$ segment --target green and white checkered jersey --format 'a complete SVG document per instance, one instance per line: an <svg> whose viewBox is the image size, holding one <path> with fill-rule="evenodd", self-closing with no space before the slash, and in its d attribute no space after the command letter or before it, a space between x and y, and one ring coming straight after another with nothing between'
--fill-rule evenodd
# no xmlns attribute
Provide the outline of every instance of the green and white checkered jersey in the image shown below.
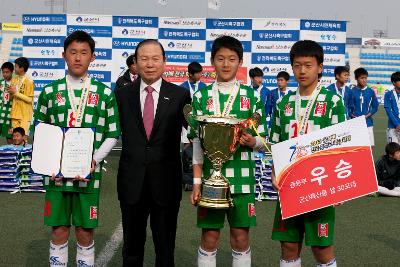
<svg viewBox="0 0 400 267"><path fill-rule="evenodd" d="M1 130L0 135L4 137L7 137L8 133L9 128L10 129L11 125L10 112L12 104L12 100L10 99L10 95L6 90L6 82L3 78L0 81L0 122Z"/></svg>
<svg viewBox="0 0 400 267"><path fill-rule="evenodd" d="M120 135L120 125L117 105L114 93L105 85L91 78L91 84L81 127L89 128L95 128L94 152L96 152L106 138L118 138ZM68 91L66 87L66 80L63 78L48 85L44 88L39 97L35 114L35 120L41 121L63 127L68 127L68 123L70 119L70 115L72 111L70 102L68 96ZM44 184L46 190L78 192L92 193L99 192L101 176L101 165L99 164L93 174L90 182L81 182L69 180L63 181L62 186L56 186L47 176ZM79 103L82 91L82 88L74 89L77 104Z"/></svg>
<svg viewBox="0 0 400 267"><path fill-rule="evenodd" d="M240 146L229 160L223 164L222 170L222 174L229 180L231 193L233 194L248 193L254 193L254 187L255 183L254 170L255 166L253 150L246 146ZM267 136L267 127L264 109L259 97L253 89L245 85L241 85L236 99L234 101L230 114L235 116L240 119L246 119L251 118L255 111L261 115L261 122L258 128L258 131L261 136ZM201 89L194 93L192 103L194 115L214 115L213 103L212 97L213 93L212 88L212 84L206 87ZM212 165L209 159L204 155L203 172L203 177L209 177L212 171ZM222 112L228 99L229 95L220 93L219 96L221 112ZM188 138L192 139L197 136L192 129L188 134ZM248 130L248 132L255 136L255 132L252 130Z"/></svg>
<svg viewBox="0 0 400 267"><path fill-rule="evenodd" d="M311 132L345 121L346 116L344 104L339 95L326 89L327 88L322 87L313 106L309 117L308 124L306 128L306 132ZM288 140L297 136L297 130L296 112L295 108L296 92L290 92L284 96L280 102L276 105L270 133L270 139L271 143L276 143ZM308 99L301 98L301 114L304 114L308 101Z"/></svg>

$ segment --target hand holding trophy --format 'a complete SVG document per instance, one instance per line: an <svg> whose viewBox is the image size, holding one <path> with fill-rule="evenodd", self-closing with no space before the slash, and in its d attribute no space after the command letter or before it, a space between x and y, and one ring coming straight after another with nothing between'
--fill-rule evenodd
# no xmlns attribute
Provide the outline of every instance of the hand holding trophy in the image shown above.
<svg viewBox="0 0 400 267"><path fill-rule="evenodd" d="M213 171L210 177L203 179L202 185L201 196L198 205L203 207L221 209L228 208L233 205L230 195L228 179L222 175L222 165L233 155L240 144L239 142L242 131L253 126L257 127L259 123L260 117L259 113L254 113L253 117L245 120L236 118L232 116L228 117L208 116L196 116L191 113L192 109L191 105L184 106L184 115L190 127L194 129L200 140L201 145L205 154L211 162L213 166Z"/></svg>

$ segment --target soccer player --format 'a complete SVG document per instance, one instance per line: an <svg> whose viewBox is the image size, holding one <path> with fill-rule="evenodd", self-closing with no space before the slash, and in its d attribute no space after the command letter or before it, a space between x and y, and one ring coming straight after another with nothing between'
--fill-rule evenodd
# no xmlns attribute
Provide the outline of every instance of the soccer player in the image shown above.
<svg viewBox="0 0 400 267"><path fill-rule="evenodd" d="M198 207L197 226L202 229L201 242L198 252L198 266L202 267L209 266L216 266L216 258L220 235L220 230L224 225L226 215L230 226L230 236L233 260L233 266L251 266L251 252L249 242L249 228L256 225L254 187L255 182L254 173L254 162L251 157L253 148L260 150L263 144L259 137L254 137L255 133L251 131L244 131L239 141L241 145L236 151L230 160L225 163L222 168L222 174L229 180L231 197L235 206L228 209L213 209ZM255 111L262 116L261 121L265 123L265 115L262 104L253 89L240 83L235 79L237 72L243 61L243 48L240 41L230 36L221 36L213 42L211 54L211 62L217 72L217 80L212 84L194 94L192 103L194 115L235 116L243 120L251 118ZM191 203L196 206L201 196L201 177L208 177L212 169L212 165L208 158L204 157L199 141L192 129L188 136L193 140L193 190L191 196ZM266 126L261 124L258 129L260 135L265 135Z"/></svg>
<svg viewBox="0 0 400 267"><path fill-rule="evenodd" d="M270 90L267 88L263 86L263 72L260 68L256 67L254 68L249 70L249 75L251 82L251 87L256 93L260 97L261 101L264 105L265 112L267 112L268 106L268 101L270 97Z"/></svg>
<svg viewBox="0 0 400 267"><path fill-rule="evenodd" d="M270 136L271 143L277 143L314 131L324 128L345 120L345 108L339 96L318 84L319 76L322 72L324 57L322 46L313 41L305 40L296 42L292 47L290 53L290 58L294 76L299 85L298 89L294 92L288 92L275 107ZM279 200L276 209L271 239L280 241L282 251L280 263L280 267L297 267L302 265L300 256L302 247L303 237L305 235L305 244L311 247L318 266L336 266L336 262L333 249L333 238L335 218L335 211L333 206L314 211L288 219L282 220ZM273 170L272 176L274 188L280 190ZM323 234L319 234L325 229L329 230Z"/></svg>
<svg viewBox="0 0 400 267"><path fill-rule="evenodd" d="M12 104L12 101L9 94L8 89L11 84L12 77L14 70L14 65L10 62L6 62L2 64L1 68L3 79L0 80L0 106L1 104L0 113L0 135L6 138L8 144L12 144L12 132L10 116L10 112Z"/></svg>
<svg viewBox="0 0 400 267"><path fill-rule="evenodd" d="M44 224L52 227L49 262L51 266L67 266L68 260L68 241L71 223L75 226L75 232L77 243L76 265L81 266L94 266L94 241L93 236L94 230L98 225L99 203L99 195L101 179L101 169L102 161L116 143L120 133L118 111L114 93L103 84L89 77L88 72L89 65L95 58L94 52L95 43L91 36L85 32L79 30L72 33L65 39L63 56L68 67L68 76L55 81L44 88L39 97L35 114L35 119L41 121L64 127L76 127L95 128L94 154L92 164L92 175L89 180L78 176L73 179L68 179L61 177L45 177L44 186L46 190L44 210Z"/></svg>
<svg viewBox="0 0 400 267"><path fill-rule="evenodd" d="M17 127L12 130L12 144L15 146L25 146L26 142L25 141L25 130L21 127Z"/></svg>
<svg viewBox="0 0 400 267"><path fill-rule="evenodd" d="M387 143L392 142L400 143L400 99L399 101L400 95L400 72L396 72L391 75L391 81L394 87L393 89L386 92L384 96L384 107L388 117Z"/></svg>
<svg viewBox="0 0 400 267"><path fill-rule="evenodd" d="M282 98L282 97L286 95L288 91L287 89L287 85L290 78L290 74L285 71L282 71L277 74L277 84L278 88L271 90L270 98L268 106L269 110L267 111L267 115L269 115L272 119L275 107L277 103L279 103ZM270 122L270 126L272 122L272 120L271 119Z"/></svg>
<svg viewBox="0 0 400 267"><path fill-rule="evenodd" d="M350 119L351 117L352 108L351 103L351 94L352 90L345 84L348 82L349 76L349 69L345 66L338 66L334 69L334 73L336 81L336 82L328 86L327 89L332 91L336 93L341 96L345 106L346 110L347 119Z"/></svg>
<svg viewBox="0 0 400 267"><path fill-rule="evenodd" d="M7 89L12 99L12 105L10 113L11 120L11 124L12 128L20 127L24 128L26 135L30 134L29 133L29 128L32 120L33 110L34 86L33 82L26 74L29 67L29 60L24 57L20 57L15 60L15 72L16 76L11 79L11 86Z"/></svg>
<svg viewBox="0 0 400 267"><path fill-rule="evenodd" d="M136 70L136 66L134 60L134 54L131 54L126 60L126 65L128 68L122 76L117 79L116 84L115 90L118 88L123 87L129 84L132 84L138 77L137 71Z"/></svg>
<svg viewBox="0 0 400 267"><path fill-rule="evenodd" d="M191 96L198 90L202 88L206 87L206 84L201 81L201 78L203 69L201 65L197 62L191 62L188 66L188 80L181 84L180 86L189 89Z"/></svg>
<svg viewBox="0 0 400 267"><path fill-rule="evenodd" d="M367 125L371 144L371 148L374 149L373 116L378 110L379 103L376 96L375 92L371 88L367 86L368 73L366 69L363 68L359 68L354 71L355 78L357 82L357 86L353 88L352 93L351 101L352 111L351 117L354 118L360 116L365 115Z"/></svg>
<svg viewBox="0 0 400 267"><path fill-rule="evenodd" d="M189 90L190 92L191 97L193 97L193 94L198 90L203 88L207 86L206 84L201 81L201 78L203 69L200 63L193 61L195 62L191 62L188 66L188 80L181 84L180 86L185 88ZM181 141L184 145L184 150L189 149L190 149L191 143L187 136L188 131L184 128L182 128ZM191 184L186 181L184 181L184 186L190 188Z"/></svg>
<svg viewBox="0 0 400 267"><path fill-rule="evenodd" d="M395 196L400 197L400 145L395 142L391 142L386 145L385 150L386 155L384 155L376 161L375 166L378 182L378 191L381 195L390 196Z"/></svg>

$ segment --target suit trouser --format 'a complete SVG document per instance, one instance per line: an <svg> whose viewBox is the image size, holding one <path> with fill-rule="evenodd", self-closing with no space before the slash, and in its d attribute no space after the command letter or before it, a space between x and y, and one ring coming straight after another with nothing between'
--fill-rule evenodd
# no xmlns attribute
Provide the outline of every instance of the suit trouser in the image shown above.
<svg viewBox="0 0 400 267"><path fill-rule="evenodd" d="M123 266L130 267L143 266L144 254L144 250L146 239L147 220L149 216L156 256L155 266L159 267L163 266L168 267L174 266L174 255L177 220L179 209L179 202L166 206L162 206L158 204L152 199L152 195L149 189L144 185L141 196L138 202L132 205L120 201L120 206L122 215L123 235L124 244L122 253L123 257Z"/></svg>

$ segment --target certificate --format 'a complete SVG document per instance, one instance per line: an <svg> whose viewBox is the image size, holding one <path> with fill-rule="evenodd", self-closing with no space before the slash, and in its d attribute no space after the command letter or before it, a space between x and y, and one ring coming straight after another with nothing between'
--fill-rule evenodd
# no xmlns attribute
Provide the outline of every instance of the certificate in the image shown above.
<svg viewBox="0 0 400 267"><path fill-rule="evenodd" d="M281 189L279 195L282 218L285 219L335 204L357 198L377 191L378 189L374 164L369 141L368 131L364 116L362 116L295 138L273 145L272 152L276 177Z"/></svg>
<svg viewBox="0 0 400 267"><path fill-rule="evenodd" d="M50 176L54 174L59 177L72 178L78 176L86 178L90 178L90 174L93 152L94 132L94 128L69 128L56 126L46 123L38 122L35 127L31 167L34 172L40 174Z"/></svg>

